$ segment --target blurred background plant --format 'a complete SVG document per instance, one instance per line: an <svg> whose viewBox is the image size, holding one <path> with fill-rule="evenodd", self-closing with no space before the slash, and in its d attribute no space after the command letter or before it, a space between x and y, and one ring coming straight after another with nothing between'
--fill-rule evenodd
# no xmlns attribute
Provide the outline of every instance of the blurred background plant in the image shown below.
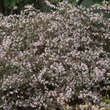
<svg viewBox="0 0 110 110"><path fill-rule="evenodd" d="M49 7L47 3L46 5L46 1L48 1L52 4L56 6L58 6L59 3L63 1L66 1L70 3L74 6L77 5L78 2L81 1L83 1L79 4L85 6L89 8L94 4L102 4L102 5L106 4L110 4L110 0L105 1L107 0L100 1L102 0L1 0L0 3L0 13L1 11L4 15L15 14L20 14L20 11L24 9L24 6L28 4L28 5L32 5L33 4L35 8L40 9L42 11L50 11L54 8Z"/></svg>

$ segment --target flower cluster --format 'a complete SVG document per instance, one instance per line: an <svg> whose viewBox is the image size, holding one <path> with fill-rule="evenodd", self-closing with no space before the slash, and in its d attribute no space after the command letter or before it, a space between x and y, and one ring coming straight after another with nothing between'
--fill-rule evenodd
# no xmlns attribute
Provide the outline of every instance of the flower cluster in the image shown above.
<svg viewBox="0 0 110 110"><path fill-rule="evenodd" d="M88 9L81 7L72 7L72 5L65 2L59 3L59 7L56 11L48 13L43 13L33 10L24 11L19 15L11 15L6 17L2 16L0 19L0 82L0 92L1 96L0 103L0 108L6 110L18 110L23 108L23 110L53 110L58 109L62 110L63 108L61 101L66 104L70 107L74 107L74 105L79 104L85 104L90 103L95 104L100 103L101 99L100 94L99 96L101 87L100 82L105 80L110 77L109 75L110 71L109 66L110 68L110 18L107 17L107 14L110 14L110 6L104 7L105 6L96 5Z"/></svg>

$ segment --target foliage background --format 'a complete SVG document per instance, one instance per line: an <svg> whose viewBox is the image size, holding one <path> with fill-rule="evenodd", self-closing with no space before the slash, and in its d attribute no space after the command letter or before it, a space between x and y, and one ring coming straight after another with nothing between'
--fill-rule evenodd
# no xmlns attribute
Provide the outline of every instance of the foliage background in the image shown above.
<svg viewBox="0 0 110 110"><path fill-rule="evenodd" d="M0 7L3 7L3 11L1 8L0 10L4 15L15 14L19 14L21 10L23 10L25 5L28 4L33 4L35 8L40 9L42 11L49 11L52 9L50 8L49 8L45 2L48 1L52 4L57 5L61 2L64 1L66 1L70 3L75 6L77 3L77 1L75 0L1 0L3 3L2 2ZM90 7L94 4L99 3L97 4L102 4L103 1L99 0L82 0L84 1L80 4L87 7ZM108 3L110 3L110 0L108 0ZM13 7L18 7L16 9ZM42 8L45 7L44 9Z"/></svg>

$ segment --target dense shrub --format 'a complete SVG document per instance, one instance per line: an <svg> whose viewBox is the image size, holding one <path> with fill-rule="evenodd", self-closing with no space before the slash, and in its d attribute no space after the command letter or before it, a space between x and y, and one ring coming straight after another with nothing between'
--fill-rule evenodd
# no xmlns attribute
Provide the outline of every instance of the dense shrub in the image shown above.
<svg viewBox="0 0 110 110"><path fill-rule="evenodd" d="M1 75L0 84L0 92L1 96L0 101L0 109L7 110L32 110L52 110L56 109L63 110L65 106L68 106L68 110L73 110L73 107L77 104L97 104L101 106L102 98L100 95L100 92L106 84L109 79L110 68L110 49L109 45L110 39L110 19L105 17L104 16L103 11L99 13L94 13L95 10L104 10L105 13L110 14L110 7L105 7L98 5L93 6L89 9L82 7L73 7L69 4L65 2L60 4L59 11L48 13L39 13L32 9L22 12L21 15L11 15L6 17L2 16L0 19L0 77Z"/></svg>

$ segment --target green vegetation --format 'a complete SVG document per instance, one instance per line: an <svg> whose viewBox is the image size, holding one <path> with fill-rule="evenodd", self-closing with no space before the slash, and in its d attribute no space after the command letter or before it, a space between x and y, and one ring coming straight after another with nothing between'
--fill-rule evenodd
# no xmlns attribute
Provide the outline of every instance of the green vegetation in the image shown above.
<svg viewBox="0 0 110 110"><path fill-rule="evenodd" d="M21 10L23 10L25 5L28 4L33 4L35 8L42 10L46 10L44 11L48 10L47 11L51 10L51 8L43 8L48 6L46 6L47 4L46 5L45 0L35 0L37 1L33 0L1 0L0 3L0 13L1 11L4 15L15 14L19 14ZM110 0L108 0L108 2L103 3L103 1L99 0L81 0L83 1L79 4L87 7L91 7L91 5L96 4L96 3L104 5L105 4L109 4L110 2ZM77 5L77 4L76 0L48 0L51 4L56 5L57 5L61 2L63 1L67 1L73 5ZM17 7L17 9L14 8Z"/></svg>

